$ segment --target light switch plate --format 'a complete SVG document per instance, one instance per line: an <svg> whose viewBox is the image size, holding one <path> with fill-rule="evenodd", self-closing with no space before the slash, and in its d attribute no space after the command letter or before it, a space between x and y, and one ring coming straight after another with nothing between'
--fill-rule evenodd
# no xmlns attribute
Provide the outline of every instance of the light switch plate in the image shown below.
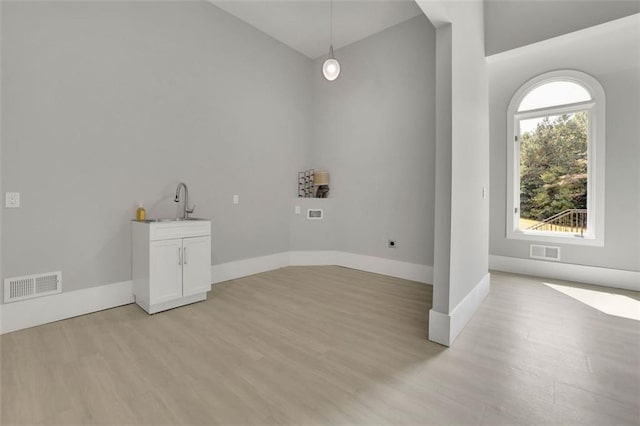
<svg viewBox="0 0 640 426"><path fill-rule="evenodd" d="M6 192L5 195L5 207L8 208L16 208L20 207L20 193L14 192Z"/></svg>
<svg viewBox="0 0 640 426"><path fill-rule="evenodd" d="M295 206L295 214L301 214L301 210L300 206Z"/></svg>
<svg viewBox="0 0 640 426"><path fill-rule="evenodd" d="M233 195L233 204L239 204L239 195Z"/></svg>

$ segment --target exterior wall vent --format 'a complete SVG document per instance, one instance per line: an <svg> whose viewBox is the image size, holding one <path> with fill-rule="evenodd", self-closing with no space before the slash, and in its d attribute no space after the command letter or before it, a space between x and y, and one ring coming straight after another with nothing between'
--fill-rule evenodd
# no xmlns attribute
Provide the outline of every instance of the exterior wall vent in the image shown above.
<svg viewBox="0 0 640 426"><path fill-rule="evenodd" d="M547 260L556 261L560 261L560 247L555 246L551 246L535 245L531 244L530 247L530 256L531 258Z"/></svg>
<svg viewBox="0 0 640 426"><path fill-rule="evenodd" d="M4 279L4 303L14 302L37 297L60 293L62 289L61 271L10 278Z"/></svg>

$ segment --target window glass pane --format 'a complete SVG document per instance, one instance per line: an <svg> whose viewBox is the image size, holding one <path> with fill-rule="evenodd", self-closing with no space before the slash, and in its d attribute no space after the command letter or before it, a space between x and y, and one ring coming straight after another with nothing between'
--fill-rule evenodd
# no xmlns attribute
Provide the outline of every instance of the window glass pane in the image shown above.
<svg viewBox="0 0 640 426"><path fill-rule="evenodd" d="M585 88L578 84L567 81L557 81L542 85L530 91L523 99L519 106L518 111L524 111L553 106L562 105L591 100L591 95Z"/></svg>
<svg viewBox="0 0 640 426"><path fill-rule="evenodd" d="M520 139L520 220L519 229L529 231L546 231L565 232L580 235L587 233L587 179L588 113L584 111L573 113L541 117L519 121Z"/></svg>

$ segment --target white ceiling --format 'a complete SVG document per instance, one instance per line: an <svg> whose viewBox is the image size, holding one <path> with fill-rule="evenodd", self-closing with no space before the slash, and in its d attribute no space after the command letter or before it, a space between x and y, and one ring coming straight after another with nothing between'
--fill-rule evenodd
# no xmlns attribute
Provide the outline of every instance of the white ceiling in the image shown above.
<svg viewBox="0 0 640 426"><path fill-rule="evenodd" d="M329 0L210 0L213 4L312 59L327 55L329 47L330 5ZM334 0L333 9L333 40L334 49L338 49L419 15L422 11L414 0Z"/></svg>

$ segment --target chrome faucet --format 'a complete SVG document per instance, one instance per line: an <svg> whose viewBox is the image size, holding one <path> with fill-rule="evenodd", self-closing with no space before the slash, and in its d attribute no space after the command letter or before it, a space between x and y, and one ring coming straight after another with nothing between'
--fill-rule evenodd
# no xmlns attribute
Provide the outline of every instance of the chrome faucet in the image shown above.
<svg viewBox="0 0 640 426"><path fill-rule="evenodd" d="M185 197L184 198L183 219L189 219L189 215L194 212L196 206L195 205L191 208L188 207L189 200L188 189L186 183L180 183L177 187L175 201L176 203L180 202L180 192L181 188L184 188Z"/></svg>

